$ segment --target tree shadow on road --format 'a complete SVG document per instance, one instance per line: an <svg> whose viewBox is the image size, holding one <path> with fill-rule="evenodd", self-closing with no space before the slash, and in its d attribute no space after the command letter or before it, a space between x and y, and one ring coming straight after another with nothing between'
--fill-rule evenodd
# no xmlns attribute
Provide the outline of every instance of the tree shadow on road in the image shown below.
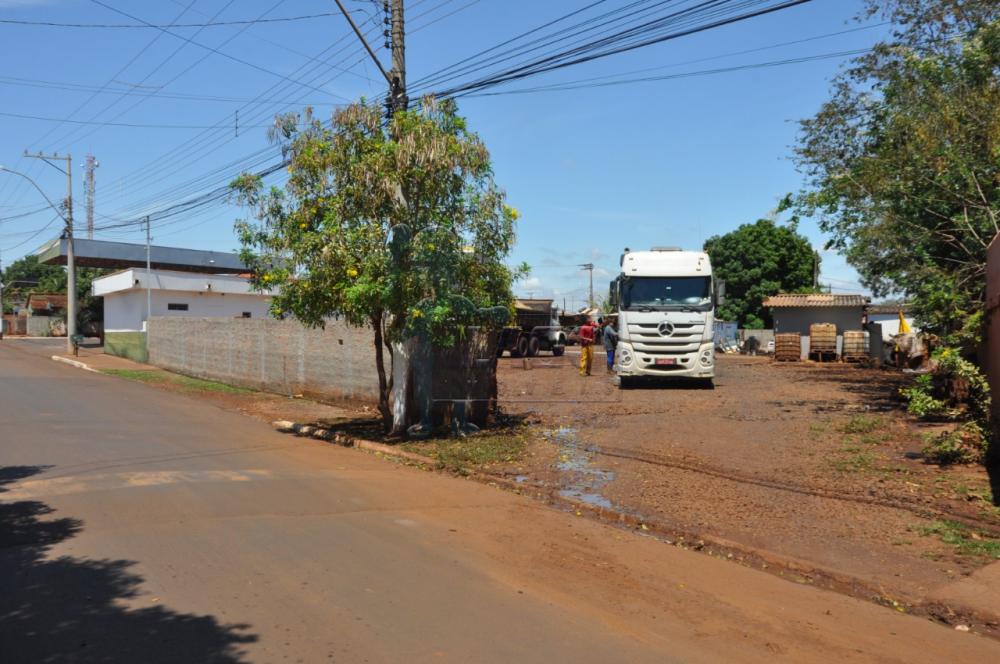
<svg viewBox="0 0 1000 664"><path fill-rule="evenodd" d="M113 662L198 662L233 663L245 661L242 645L257 641L257 637L247 632L248 624L220 624L213 616L180 613L159 605L131 609L124 601L136 598L149 603L153 598L140 597L143 578L132 571L134 560L93 560L69 556L49 557L50 548L80 533L83 523L73 518L48 518L54 510L40 501L0 502L0 663L9 664L52 662L108 663ZM4 486L43 471L43 466L0 467L0 493L10 490Z"/></svg>

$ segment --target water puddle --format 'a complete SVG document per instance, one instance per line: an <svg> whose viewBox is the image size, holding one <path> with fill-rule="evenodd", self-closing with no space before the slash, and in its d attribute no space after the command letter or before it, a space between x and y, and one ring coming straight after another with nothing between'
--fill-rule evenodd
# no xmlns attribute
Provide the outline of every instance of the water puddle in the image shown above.
<svg viewBox="0 0 1000 664"><path fill-rule="evenodd" d="M590 505L605 508L612 508L611 502L600 493L601 488L614 479L615 474L611 471L593 467L593 455L578 440L576 430L570 427L561 427L545 435L559 448L559 458L554 467L565 475L560 482L563 487L559 492L559 496L583 502Z"/></svg>

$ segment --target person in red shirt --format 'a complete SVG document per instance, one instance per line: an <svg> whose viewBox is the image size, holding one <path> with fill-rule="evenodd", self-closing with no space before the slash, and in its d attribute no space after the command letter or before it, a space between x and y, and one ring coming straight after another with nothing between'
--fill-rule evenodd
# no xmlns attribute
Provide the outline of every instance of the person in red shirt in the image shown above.
<svg viewBox="0 0 1000 664"><path fill-rule="evenodd" d="M593 322L588 319L579 329L579 339L581 347L580 372L580 376L590 376L591 372L593 357L593 348L596 337L596 332L597 328Z"/></svg>

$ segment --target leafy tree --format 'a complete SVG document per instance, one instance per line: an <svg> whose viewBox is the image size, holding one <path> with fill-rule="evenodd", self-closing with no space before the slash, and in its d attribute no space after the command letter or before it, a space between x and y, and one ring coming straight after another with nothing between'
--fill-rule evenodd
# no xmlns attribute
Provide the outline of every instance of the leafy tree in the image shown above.
<svg viewBox="0 0 1000 664"><path fill-rule="evenodd" d="M65 267L39 263L36 255L27 255L11 263L3 274L3 282L13 286L5 291L4 308L7 313L12 313L13 308L10 300L26 298L30 292L65 294L67 289L67 275ZM111 272L107 269L95 268L77 268L77 301L78 307L77 322L81 325L103 321L103 298L93 296L91 287L93 280ZM20 284L17 282L37 282L37 286L30 283Z"/></svg>
<svg viewBox="0 0 1000 664"><path fill-rule="evenodd" d="M771 326L771 317L762 304L765 298L779 292L805 292L811 288L818 258L807 239L797 232L797 220L793 218L788 224L779 224L771 219L761 219L752 224L745 224L724 235L711 237L705 242L704 249L710 254L715 275L726 282L726 302L719 308L718 317L727 320L736 320L743 328L762 328Z"/></svg>
<svg viewBox="0 0 1000 664"><path fill-rule="evenodd" d="M252 269L256 287L279 289L271 308L276 316L291 314L306 325L322 326L327 318L338 314L348 323L373 329L380 412L387 430L400 435L407 423L405 372L399 371L408 359L408 340L418 336L440 345L453 344L466 325L480 321L479 309L498 305L508 308L512 301L511 282L522 274L503 263L512 248L517 211L505 204L505 194L494 184L490 156L479 137L469 131L453 102L425 99L419 109L399 113L385 124L379 106L362 102L336 111L328 129L307 111L304 117L287 116L277 123L288 139L289 178L285 189L265 191L258 177L243 176L232 183L240 201L251 207L258 222L238 221L236 228L243 247L242 257ZM396 391L386 365L386 350L393 364Z"/></svg>
<svg viewBox="0 0 1000 664"><path fill-rule="evenodd" d="M859 58L834 81L831 97L814 117L804 121L796 159L808 178L808 187L799 200L801 211L819 216L821 228L832 235L830 246L842 251L876 295L902 293L913 299L915 313L923 327L944 337L947 342L973 349L980 334L984 296L986 248L1000 227L1000 4L993 0L868 0L865 16L879 15L896 23L892 39Z"/></svg>

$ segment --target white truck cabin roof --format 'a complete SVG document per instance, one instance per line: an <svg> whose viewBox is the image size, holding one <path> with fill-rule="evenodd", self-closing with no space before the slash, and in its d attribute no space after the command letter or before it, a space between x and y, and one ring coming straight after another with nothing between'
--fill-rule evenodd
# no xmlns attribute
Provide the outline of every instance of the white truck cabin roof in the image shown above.
<svg viewBox="0 0 1000 664"><path fill-rule="evenodd" d="M711 276L712 272L710 260L707 253L698 251L685 251L673 248L645 251L630 251L622 255L621 268L621 274L627 277L656 276Z"/></svg>

